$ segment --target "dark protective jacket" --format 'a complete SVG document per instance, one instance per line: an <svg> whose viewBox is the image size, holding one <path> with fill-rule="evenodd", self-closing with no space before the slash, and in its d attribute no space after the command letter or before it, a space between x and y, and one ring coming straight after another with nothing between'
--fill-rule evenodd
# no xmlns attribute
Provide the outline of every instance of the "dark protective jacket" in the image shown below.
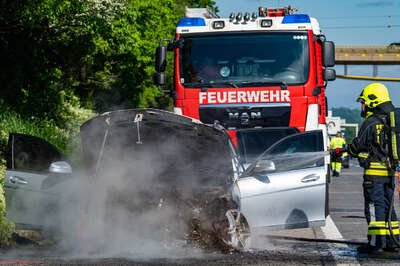
<svg viewBox="0 0 400 266"><path fill-rule="evenodd" d="M348 151L351 156L359 158L360 166L364 167L364 177L392 177L394 174L394 166L389 155L388 134L385 128L386 119L385 115L373 114L364 121L357 136L352 143L348 145ZM390 181L388 180L382 179L382 181Z"/></svg>

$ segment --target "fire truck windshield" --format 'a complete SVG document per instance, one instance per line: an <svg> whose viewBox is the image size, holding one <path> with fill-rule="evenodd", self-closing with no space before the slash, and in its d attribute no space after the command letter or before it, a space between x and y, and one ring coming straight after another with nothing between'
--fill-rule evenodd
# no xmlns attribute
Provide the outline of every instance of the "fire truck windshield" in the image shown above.
<svg viewBox="0 0 400 266"><path fill-rule="evenodd" d="M219 87L226 87L228 83L230 87L243 87L254 86L254 84L262 84L281 83L289 85L302 84L308 80L309 64L308 37L307 32L289 32L253 33L235 33L215 35L196 35L180 36L184 41L183 48L180 49L180 81L186 87L196 87L200 86Z"/></svg>

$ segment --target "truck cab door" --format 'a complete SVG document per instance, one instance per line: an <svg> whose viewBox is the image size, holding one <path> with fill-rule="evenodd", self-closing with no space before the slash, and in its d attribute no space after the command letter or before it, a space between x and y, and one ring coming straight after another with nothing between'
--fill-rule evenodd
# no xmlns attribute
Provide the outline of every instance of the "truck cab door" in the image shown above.
<svg viewBox="0 0 400 266"><path fill-rule="evenodd" d="M70 173L55 173L59 170L54 170L54 166L58 166L62 159L62 155L54 146L39 138L32 136L14 133L11 133L8 140L7 157L7 166L5 178L6 217L15 223L18 228L29 229L33 229L51 226L59 222L55 220L57 215L58 192L53 189L55 185L69 178ZM67 165L63 161L60 165Z"/></svg>
<svg viewBox="0 0 400 266"><path fill-rule="evenodd" d="M237 185L240 192L240 209L246 218L253 231L263 230L301 228L324 225L326 215L326 185L327 165L325 161L327 154L324 143L322 130L317 130L292 135L280 140L265 152L261 156L237 181Z"/></svg>

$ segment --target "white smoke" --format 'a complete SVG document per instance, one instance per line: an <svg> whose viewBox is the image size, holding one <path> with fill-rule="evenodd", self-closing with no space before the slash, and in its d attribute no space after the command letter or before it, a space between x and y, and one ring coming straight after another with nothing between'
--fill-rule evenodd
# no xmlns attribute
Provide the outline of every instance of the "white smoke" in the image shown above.
<svg viewBox="0 0 400 266"><path fill-rule="evenodd" d="M186 127L187 133L177 128L171 134L169 126L163 131L156 126L150 127L151 131L141 135L142 144L136 142L138 138L136 128L129 127L104 133L104 127L98 127L99 132L92 132L97 126L93 126L88 140L99 143L101 136L107 136L104 147L99 150L100 145L86 145L86 151L95 155L93 164L97 171L75 171L70 181L63 185L60 194L64 195L60 209L62 214L60 223L61 233L61 252L75 258L123 257L138 258L170 258L202 256L203 250L188 240L192 231L191 217L197 210L195 204L200 205L206 194L196 199L200 187L206 185L215 186L216 177L204 180L196 178L209 175L211 162L217 164L217 160L209 157L192 159L202 153L201 149L207 150L206 145L198 145L191 141L191 137L187 138L188 142L183 142L180 134L198 136L199 132L191 127ZM215 193L206 201L210 202L221 194ZM231 166L229 158L223 158ZM195 156L194 149L198 149Z"/></svg>
<svg viewBox="0 0 400 266"><path fill-rule="evenodd" d="M67 250L74 257L124 257L147 258L171 258L196 254L200 255L201 251L194 248L187 243L185 237L189 229L185 217L180 216L180 209L173 202L169 202L162 193L169 190L158 183L158 177L165 172L168 167L164 161L155 160L155 156L150 152L142 152L140 159L130 162L125 161L114 154L120 152L117 146L115 151L108 151L97 176L88 176L84 174L74 175L74 182L70 182L67 189L64 183L63 195L68 195L61 206L62 214L62 241L63 250ZM168 142L165 147L156 148L175 150ZM174 151L170 156L176 156L180 151ZM130 156L125 160L132 160Z"/></svg>

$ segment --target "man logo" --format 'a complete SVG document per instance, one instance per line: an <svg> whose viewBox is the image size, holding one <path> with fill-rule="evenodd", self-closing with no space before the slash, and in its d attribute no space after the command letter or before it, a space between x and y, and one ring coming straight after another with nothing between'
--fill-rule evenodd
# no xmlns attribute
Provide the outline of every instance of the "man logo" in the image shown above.
<svg viewBox="0 0 400 266"><path fill-rule="evenodd" d="M247 112L229 112L228 115L230 120L240 120L241 122L241 124L246 124L251 120L257 119L261 119L261 112L250 112L250 114Z"/></svg>

